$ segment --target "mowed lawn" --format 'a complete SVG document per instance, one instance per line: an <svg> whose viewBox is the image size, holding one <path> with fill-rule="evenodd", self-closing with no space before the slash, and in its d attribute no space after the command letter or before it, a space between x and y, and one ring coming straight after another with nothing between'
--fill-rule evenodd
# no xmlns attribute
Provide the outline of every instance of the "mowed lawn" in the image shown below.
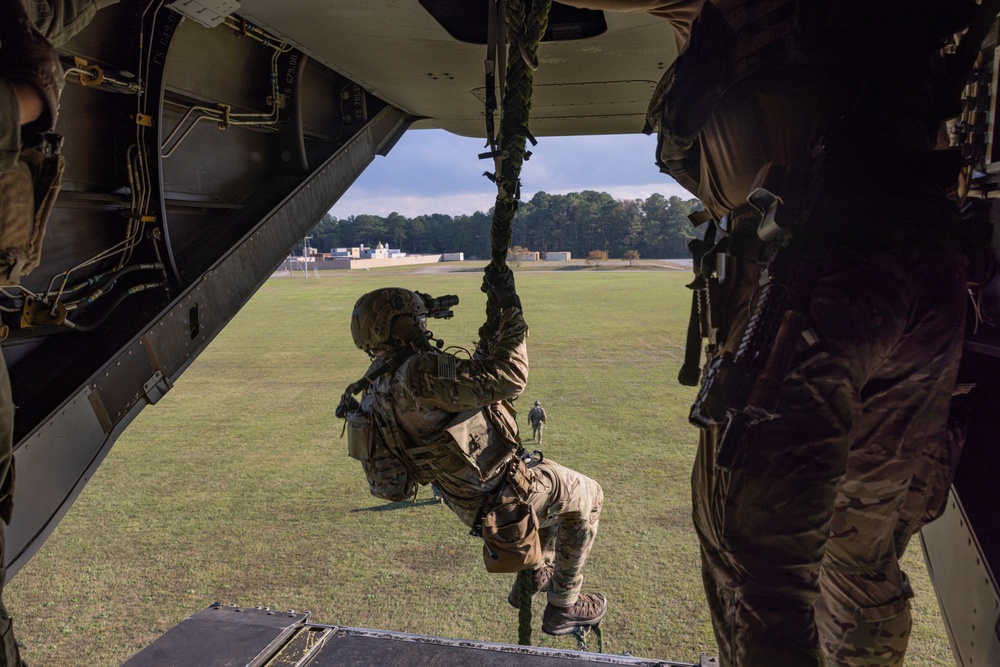
<svg viewBox="0 0 1000 667"><path fill-rule="evenodd" d="M32 667L116 666L187 616L215 602L308 611L321 623L517 643L517 612L505 603L513 575L488 575L482 566L480 545L445 507L430 502L430 489L422 489L417 505L387 503L371 496L359 464L349 458L334 411L344 387L365 372L368 358L353 346L349 331L350 310L360 293L389 284L462 299L454 318L429 325L448 344L471 348L485 310L479 272L431 274L372 271L271 279L157 404L145 410L122 437L55 533L6 590L17 633ZM611 602L604 635L607 652L696 663L700 652L716 651L702 596L696 540L690 521L689 475L697 433L685 420L693 390L676 384L689 310L688 273L659 271L517 271L517 282L530 327L531 381L517 405L523 429L531 402L540 400L548 413L544 455L599 479L607 495L600 532L586 572L585 590L604 592ZM917 592L914 635L907 665L954 665L917 544L905 561ZM539 632L542 595L535 601L535 641L541 645L573 649L573 638L551 638Z"/></svg>

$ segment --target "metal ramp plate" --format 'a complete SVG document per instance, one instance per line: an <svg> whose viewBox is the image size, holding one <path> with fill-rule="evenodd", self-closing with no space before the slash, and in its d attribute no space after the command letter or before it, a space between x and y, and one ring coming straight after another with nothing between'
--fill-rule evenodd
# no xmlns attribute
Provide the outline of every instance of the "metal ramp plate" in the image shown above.
<svg viewBox="0 0 1000 667"><path fill-rule="evenodd" d="M372 665L419 667L534 667L581 667L586 664L627 665L634 667L697 667L692 664L643 659L635 657L562 650L483 642L444 639L436 637L348 628L338 628L309 667L368 667Z"/></svg>
<svg viewBox="0 0 1000 667"><path fill-rule="evenodd" d="M618 665L636 667L700 667L696 664L645 659L635 657L454 639L307 623L309 613L280 612L264 608L244 608L216 605L189 617L127 661L122 667L466 667L581 667L587 664ZM703 655L701 665L717 663L706 661Z"/></svg>
<svg viewBox="0 0 1000 667"><path fill-rule="evenodd" d="M123 667L256 667L267 664L295 632L308 619L308 613L280 612L264 608L245 608L233 606L213 605L207 609L190 616L124 663Z"/></svg>

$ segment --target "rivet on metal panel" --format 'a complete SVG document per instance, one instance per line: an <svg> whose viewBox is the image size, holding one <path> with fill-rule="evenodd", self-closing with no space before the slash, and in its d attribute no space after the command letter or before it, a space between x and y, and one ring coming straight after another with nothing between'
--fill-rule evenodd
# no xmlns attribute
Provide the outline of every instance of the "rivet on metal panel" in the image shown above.
<svg viewBox="0 0 1000 667"><path fill-rule="evenodd" d="M122 416L122 412L120 410L117 414L118 417L121 417Z"/></svg>
<svg viewBox="0 0 1000 667"><path fill-rule="evenodd" d="M110 373L109 372L105 372L105 377L109 377L110 375Z"/></svg>

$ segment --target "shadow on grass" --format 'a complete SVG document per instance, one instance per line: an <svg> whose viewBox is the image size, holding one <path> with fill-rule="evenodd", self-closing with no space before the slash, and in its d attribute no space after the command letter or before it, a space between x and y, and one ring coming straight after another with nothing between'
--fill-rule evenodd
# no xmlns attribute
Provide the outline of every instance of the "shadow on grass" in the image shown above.
<svg viewBox="0 0 1000 667"><path fill-rule="evenodd" d="M351 513L364 512L377 512L392 511L402 509L432 505L442 505L438 500L431 498L414 501L389 502L383 505L363 508L359 508L350 510Z"/></svg>

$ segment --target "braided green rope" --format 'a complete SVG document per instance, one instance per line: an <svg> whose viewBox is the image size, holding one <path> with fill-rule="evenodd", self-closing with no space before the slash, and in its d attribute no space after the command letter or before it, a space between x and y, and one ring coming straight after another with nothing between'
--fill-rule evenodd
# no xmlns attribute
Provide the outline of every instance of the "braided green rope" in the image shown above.
<svg viewBox="0 0 1000 667"><path fill-rule="evenodd" d="M520 194L520 171L524 161L532 94L533 70L537 65L537 49L548 25L548 16L552 0L532 0L530 12L526 9L526 0L507 0L507 17L509 49L506 73L506 82L503 100L499 149L503 155L496 178L498 191L491 228L491 261L486 270L500 273L509 270L506 264L507 253L512 241L512 228ZM500 309L492 292L487 298L486 323L480 332L481 342L487 341L498 330Z"/></svg>
<svg viewBox="0 0 1000 667"><path fill-rule="evenodd" d="M517 576L519 613L518 620L518 645L532 646L532 613L533 571L529 568L518 572Z"/></svg>

